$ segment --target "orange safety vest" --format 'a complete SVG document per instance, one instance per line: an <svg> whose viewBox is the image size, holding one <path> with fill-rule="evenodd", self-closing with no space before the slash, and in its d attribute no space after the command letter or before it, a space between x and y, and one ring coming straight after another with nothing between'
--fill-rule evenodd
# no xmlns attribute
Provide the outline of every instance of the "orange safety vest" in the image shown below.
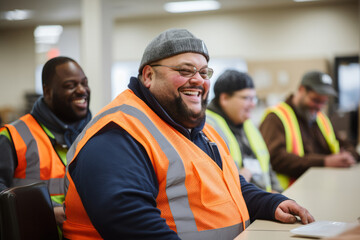
<svg viewBox="0 0 360 240"><path fill-rule="evenodd" d="M265 116L271 112L276 114L279 118L283 124L285 131L286 144L286 148L287 152L295 154L299 156L304 156L304 151L302 138L298 121L294 111L287 103L283 102L276 106L268 109L266 112ZM317 124L321 131L332 153L339 153L339 143L336 138L333 128L329 119L322 112L318 112L316 120ZM296 179L290 178L286 175L277 173L277 175L281 186L285 189L291 185Z"/></svg>
<svg viewBox="0 0 360 240"><path fill-rule="evenodd" d="M40 181L46 183L48 187L50 195L56 199L61 195L64 195L64 189L65 166L56 152L51 143L49 137L32 115L28 114L10 124L6 124L2 129L7 128L11 136L15 148L18 164L15 170L12 186L21 186Z"/></svg>
<svg viewBox="0 0 360 240"><path fill-rule="evenodd" d="M92 120L78 137L68 152L68 159L72 159L70 165L76 161L76 156L89 139L110 122L114 122L126 131L144 147L154 167L159 185L159 193L156 199L158 207L161 211L161 217L165 219L169 227L176 232L183 239L233 239L250 224L248 211L242 195L238 171L225 143L212 127L206 124L203 131L210 141L216 142L223 161L223 170L204 152L188 139L163 120L130 90L126 90L107 106ZM74 239L102 239L88 217L69 173L67 171L68 187L65 202L67 218L63 225L63 231L65 238Z"/></svg>

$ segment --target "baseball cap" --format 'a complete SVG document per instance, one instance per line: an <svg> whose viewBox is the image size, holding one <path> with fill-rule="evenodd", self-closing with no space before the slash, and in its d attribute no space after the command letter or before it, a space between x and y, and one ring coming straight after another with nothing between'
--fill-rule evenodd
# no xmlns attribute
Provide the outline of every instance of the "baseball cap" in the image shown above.
<svg viewBox="0 0 360 240"><path fill-rule="evenodd" d="M329 75L319 71L311 71L306 73L305 73L302 79L301 84L303 86L309 87L310 88L317 93L322 95L337 96L337 92L334 89L332 85L332 80L330 76Z"/></svg>

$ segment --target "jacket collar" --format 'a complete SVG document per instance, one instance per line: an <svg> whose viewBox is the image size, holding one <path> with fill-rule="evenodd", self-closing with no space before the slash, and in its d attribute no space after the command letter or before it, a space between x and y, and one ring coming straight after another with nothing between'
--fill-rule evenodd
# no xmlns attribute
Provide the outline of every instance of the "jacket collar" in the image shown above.
<svg viewBox="0 0 360 240"><path fill-rule="evenodd" d="M54 136L56 142L62 145L66 144L69 148L77 136L83 129L90 120L92 116L90 110L86 117L80 120L70 124L67 124L60 120L50 109L46 104L44 100L43 95L35 102L30 114L40 123L44 125Z"/></svg>

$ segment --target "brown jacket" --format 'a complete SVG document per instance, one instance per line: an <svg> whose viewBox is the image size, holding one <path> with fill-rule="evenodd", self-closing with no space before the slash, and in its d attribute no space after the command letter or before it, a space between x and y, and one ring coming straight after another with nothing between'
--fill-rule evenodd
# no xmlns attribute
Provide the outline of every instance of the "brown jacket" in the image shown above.
<svg viewBox="0 0 360 240"><path fill-rule="evenodd" d="M298 114L292 103L292 94L285 102L292 107L298 120L304 148L305 155L301 157L286 151L286 144L284 127L280 119L273 113L269 113L260 126L260 131L264 138L269 150L271 163L274 170L279 173L285 174L293 178L297 178L305 172L309 168L313 166L324 166L324 160L327 155L332 154L317 124L315 123L310 126L305 119L298 115ZM349 142L342 140L336 135L340 145L340 148L348 151L352 153L358 162L360 158L353 146Z"/></svg>

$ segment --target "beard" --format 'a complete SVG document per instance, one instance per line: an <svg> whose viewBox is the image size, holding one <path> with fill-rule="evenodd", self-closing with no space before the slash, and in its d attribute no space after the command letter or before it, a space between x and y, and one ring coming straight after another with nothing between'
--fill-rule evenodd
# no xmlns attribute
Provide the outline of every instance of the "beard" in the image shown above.
<svg viewBox="0 0 360 240"><path fill-rule="evenodd" d="M64 122L67 123L73 123L82 119L86 116L89 111L90 96L88 96L87 100L88 102L87 109L85 114L81 114L75 111L72 107L70 103L65 100L64 99L64 98L59 96L55 93L54 92L53 99L53 111L56 116Z"/></svg>
<svg viewBox="0 0 360 240"><path fill-rule="evenodd" d="M178 96L173 99L173 101L169 101L169 99L159 100L161 99L158 100L160 104L174 121L180 124L186 128L193 128L197 126L204 120L205 116L206 107L208 102L208 96L206 96L206 98L201 101L201 108L200 112L196 113L189 109L180 96Z"/></svg>
<svg viewBox="0 0 360 240"><path fill-rule="evenodd" d="M315 122L317 117L317 113L311 113L307 107L303 105L299 105L301 106L296 107L298 113L301 117L305 119L308 124L311 125Z"/></svg>

